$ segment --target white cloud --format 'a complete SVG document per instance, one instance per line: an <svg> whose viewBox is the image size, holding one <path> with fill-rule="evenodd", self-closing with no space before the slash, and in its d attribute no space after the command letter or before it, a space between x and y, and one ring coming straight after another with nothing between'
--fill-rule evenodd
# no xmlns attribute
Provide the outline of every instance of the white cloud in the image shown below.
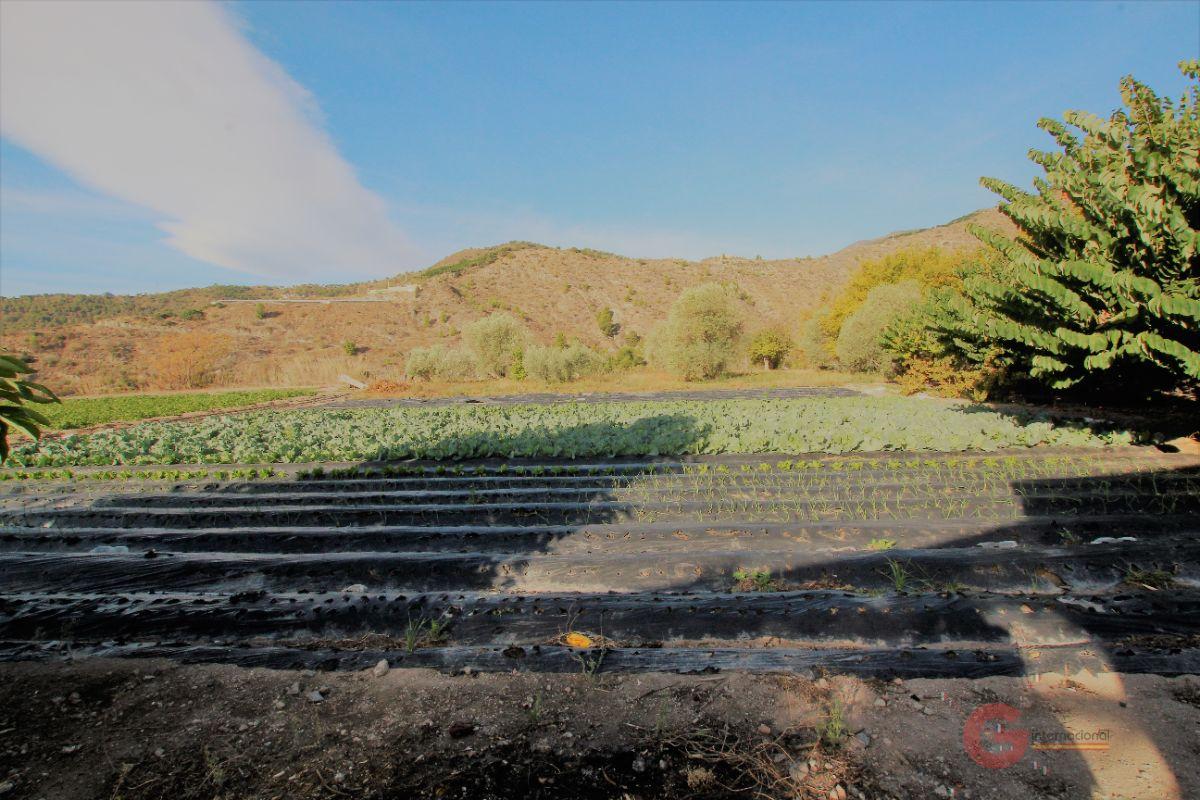
<svg viewBox="0 0 1200 800"><path fill-rule="evenodd" d="M210 2L98 2L6 0L0 4L0 133L96 190L159 214L168 243L198 260L257 274L290 278L337 274L384 274L399 271L413 255L405 238L389 219L383 199L364 188L319 123L312 95L248 42L227 10Z"/></svg>

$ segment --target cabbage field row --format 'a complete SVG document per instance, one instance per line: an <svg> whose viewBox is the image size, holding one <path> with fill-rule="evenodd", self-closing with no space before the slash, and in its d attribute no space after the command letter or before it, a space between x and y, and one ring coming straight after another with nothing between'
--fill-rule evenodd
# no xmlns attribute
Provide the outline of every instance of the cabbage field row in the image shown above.
<svg viewBox="0 0 1200 800"><path fill-rule="evenodd" d="M1104 432L1081 426L1067 426L1032 417L1022 418L981 407L910 398L853 397L774 400L684 401L493 406L483 405L349 409L272 410L175 422L148 422L122 429L58 438L15 448L9 467L56 467L86 465L209 463L215 464L374 460L413 458L656 456L701 453L835 453L890 450L958 451L1044 445L1095 446L1130 444L1133 436L1126 432Z"/></svg>

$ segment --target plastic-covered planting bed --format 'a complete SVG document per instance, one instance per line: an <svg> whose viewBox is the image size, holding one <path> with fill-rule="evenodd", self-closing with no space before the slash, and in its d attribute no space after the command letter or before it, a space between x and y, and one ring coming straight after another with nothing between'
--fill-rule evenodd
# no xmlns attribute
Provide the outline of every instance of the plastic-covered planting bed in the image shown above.
<svg viewBox="0 0 1200 800"><path fill-rule="evenodd" d="M887 454L839 458L764 456L712 459L307 465L237 469L255 479L220 480L194 466L129 480L99 471L62 480L11 480L0 485L0 650L4 658L48 658L62 653L167 657L284 667L353 668L380 660L444 669L567 670L593 663L606 670L824 669L878 675L1014 674L1058 664L1168 673L1196 671L1200 636L1200 459L1134 450L926 456Z"/></svg>

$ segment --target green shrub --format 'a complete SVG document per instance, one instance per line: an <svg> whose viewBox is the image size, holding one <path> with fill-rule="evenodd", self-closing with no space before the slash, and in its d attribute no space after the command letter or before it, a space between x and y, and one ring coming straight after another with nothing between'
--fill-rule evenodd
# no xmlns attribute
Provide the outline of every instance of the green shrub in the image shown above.
<svg viewBox="0 0 1200 800"><path fill-rule="evenodd" d="M409 379L456 381L477 379L480 374L479 367L472 353L460 348L448 348L443 345L436 344L428 348L414 348L409 354L404 373Z"/></svg>
<svg viewBox="0 0 1200 800"><path fill-rule="evenodd" d="M615 337L620 330L620 325L614 321L614 311L610 308L603 308L597 314L596 319L599 330L606 337L611 338Z"/></svg>
<svg viewBox="0 0 1200 800"><path fill-rule="evenodd" d="M915 281L906 281L896 284L884 284L871 289L862 305L845 319L837 340L836 352L839 363L845 368L858 371L878 371L889 368L892 360L882 344L883 333L893 321L907 313L921 301L921 286Z"/></svg>
<svg viewBox="0 0 1200 800"><path fill-rule="evenodd" d="M568 382L589 375L597 374L604 371L608 365L604 357L581 344L573 343L564 348L534 345L528 348L524 355L524 365L528 375L545 382L552 383Z"/></svg>
<svg viewBox="0 0 1200 800"><path fill-rule="evenodd" d="M506 313L490 314L463 327L463 336L466 348L473 356L481 372L487 376L504 377L513 363L516 353L524 348L527 337L525 329L517 319Z"/></svg>
<svg viewBox="0 0 1200 800"><path fill-rule="evenodd" d="M995 251L1004 263L999 275L979 274L964 281L963 293L932 309L927 322L948 350L977 364L988 357L1057 389L1077 387L1130 395L1200 386L1200 81L1200 61L1179 65L1193 83L1178 105L1128 76L1120 82L1125 108L1106 120L1078 110L1064 113L1064 121L1043 118L1038 124L1054 138L1061 152L1030 151L1029 157L1046 171L1035 183L1036 195L987 177L981 183L1004 198L999 209L1018 226L1021 235L1015 239L975 227L970 231Z"/></svg>
<svg viewBox="0 0 1200 800"><path fill-rule="evenodd" d="M742 321L729 288L717 283L706 283L685 290L673 305L666 320L656 333L655 352L666 368L689 381L715 378L725 373L729 362L733 357L742 329Z"/></svg>
<svg viewBox="0 0 1200 800"><path fill-rule="evenodd" d="M751 341L748 354L752 363L760 363L767 369L777 369L794 346L790 337L781 331L772 329L768 329L757 332Z"/></svg>
<svg viewBox="0 0 1200 800"><path fill-rule="evenodd" d="M807 320L801 325L800 332L796 345L796 350L802 366L815 369L827 369L833 366L835 360L833 354L835 343L829 340L822 325L822 317L816 316Z"/></svg>
<svg viewBox="0 0 1200 800"><path fill-rule="evenodd" d="M351 340L347 340L342 343L342 348L344 353L349 356L353 356L357 354L358 350L357 344Z"/></svg>
<svg viewBox="0 0 1200 800"><path fill-rule="evenodd" d="M880 285L914 281L924 289L941 286L961 286L960 270L972 257L971 253L948 251L934 248L906 248L877 259L865 261L856 268L845 285L836 295L821 319L822 330L830 343L836 342L846 319L862 306L871 290Z"/></svg>
<svg viewBox="0 0 1200 800"><path fill-rule="evenodd" d="M267 311L265 305L262 303L257 303L254 310L256 318L260 320L267 318Z"/></svg>
<svg viewBox="0 0 1200 800"><path fill-rule="evenodd" d="M625 371L646 365L647 361L642 355L639 348L629 345L624 345L608 358L608 369L611 371Z"/></svg>

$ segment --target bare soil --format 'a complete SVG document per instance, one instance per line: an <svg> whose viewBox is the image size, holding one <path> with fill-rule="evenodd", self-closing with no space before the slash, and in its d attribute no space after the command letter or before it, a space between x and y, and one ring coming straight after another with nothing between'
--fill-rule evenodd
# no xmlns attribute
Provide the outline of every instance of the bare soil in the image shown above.
<svg viewBox="0 0 1200 800"><path fill-rule="evenodd" d="M1020 679L865 681L846 676L620 674L441 674L427 670L301 672L93 659L75 663L25 663L0 665L0 796L53 800L171 798L813 798L842 797L891 798L1179 798L1200 796L1200 679L1107 673ZM1029 730L1035 744L1012 766L991 770L974 762L963 746L964 723L974 708L1004 702L1021 713L1017 727ZM1033 749L1065 731L1107 730L1108 750L1072 751Z"/></svg>

